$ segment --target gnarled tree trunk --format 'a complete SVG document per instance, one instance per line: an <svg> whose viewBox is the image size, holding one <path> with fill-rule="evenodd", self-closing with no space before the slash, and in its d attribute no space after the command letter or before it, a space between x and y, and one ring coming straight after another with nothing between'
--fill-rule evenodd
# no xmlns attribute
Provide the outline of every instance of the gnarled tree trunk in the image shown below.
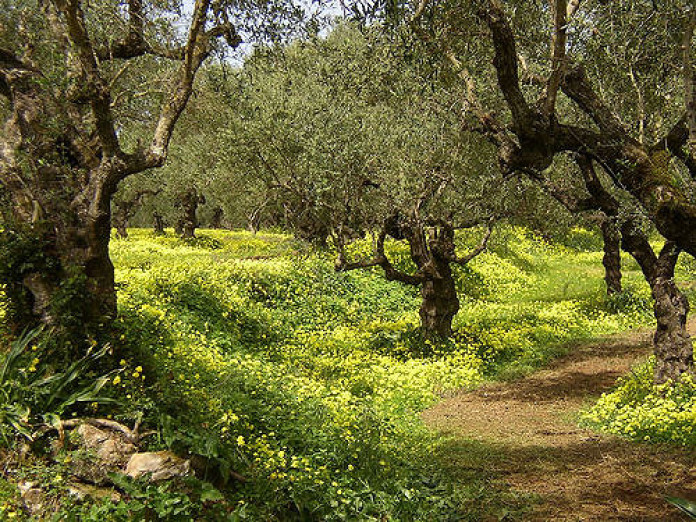
<svg viewBox="0 0 696 522"><path fill-rule="evenodd" d="M200 204L205 204L205 198L194 188L190 188L179 195L178 203L182 211L181 216L177 223L176 228L177 233L181 235L182 239L191 239L195 238L195 231L199 225L197 214L197 209Z"/></svg>
<svg viewBox="0 0 696 522"><path fill-rule="evenodd" d="M688 300L678 288L672 278L657 277L652 286L652 293L654 300L654 311L657 322L657 327L654 337L654 351L656 358L656 363L654 377L656 383L663 383L669 380L676 382L682 375L693 371L693 347L691 339L686 327L689 308Z"/></svg>
<svg viewBox="0 0 696 522"><path fill-rule="evenodd" d="M654 350L656 358L656 363L654 377L657 384L669 381L677 382L683 374L693 372L693 345L687 329L687 320L689 309L688 299L679 289L674 280L674 273L680 250L674 242L668 241L663 248L654 264L650 281L651 288L654 301L654 310L657 326L654 338Z"/></svg>
<svg viewBox="0 0 696 522"><path fill-rule="evenodd" d="M128 239L128 233L127 228L130 220L133 216L145 197L149 195L157 195L161 190L148 190L139 190L129 199L124 199L114 202L114 209L112 213L112 221L113 225L116 229L117 237L124 239Z"/></svg>
<svg viewBox="0 0 696 522"><path fill-rule="evenodd" d="M119 212L117 208L112 217L112 222L114 227L116 231L116 236L121 239L128 239L128 229L127 231L128 224L128 220L123 212Z"/></svg>
<svg viewBox="0 0 696 522"><path fill-rule="evenodd" d="M3 128L0 134L0 190L10 194L13 214L18 229L30 229L33 235L42 236L42 265L23 267L10 277L13 290L21 283L31 297L27 305L37 320L75 330L77 342L85 339L84 334L101 330L116 314L116 297L113 266L109 257L111 200L119 183L130 175L163 166L174 128L189 99L196 73L213 49L215 40L222 37L235 47L241 41L231 24L215 25L214 20L221 20L220 9L228 9L209 2L195 2L183 47L171 48L144 39L144 23L151 10L143 1L129 1L126 8L114 12L114 32L108 42L93 27L88 2L76 0L64 2L46 2L39 11L46 22L27 26L44 28L41 35L20 35L25 44L14 50L0 49L0 96L9 100L2 114ZM154 55L180 62L169 91L161 99L161 109L149 122L154 130L145 145L123 148L119 123L114 111L118 99L112 96L116 70L125 71L128 64L105 68L106 63L115 59L128 61L146 55ZM42 65L55 72L66 66L67 81L59 85L49 81L38 69ZM50 56L42 56L40 64L34 61L35 44L40 36L49 39Z"/></svg>
<svg viewBox="0 0 696 522"><path fill-rule="evenodd" d="M153 226L154 234L158 236L165 235L164 222L162 215L155 211L153 214Z"/></svg>
<svg viewBox="0 0 696 522"><path fill-rule="evenodd" d="M448 262L442 262L437 264L436 268L438 276L426 279L421 286L421 293L422 301L419 313L423 330L427 337L442 338L449 338L452 334L452 321L460 308L460 304L456 289L454 277Z"/></svg>
<svg viewBox="0 0 696 522"><path fill-rule="evenodd" d="M84 326L104 324L116 316L116 295L114 283L114 268L109 256L110 222L110 207L107 199L94 207L78 209L70 213L55 211L47 215L38 227L46 232L51 251L44 253L55 261L47 271L26 272L22 282L30 292L32 312L36 320L52 326L61 326L70 329L78 329Z"/></svg>
<svg viewBox="0 0 696 522"><path fill-rule="evenodd" d="M223 228L223 223L222 225L223 220L224 212L221 207L217 206L213 211L211 219L211 228L215 229L219 229Z"/></svg>
<svg viewBox="0 0 696 522"><path fill-rule="evenodd" d="M334 237L340 254L335 269L342 271L378 266L384 270L387 279L415 286L420 286L422 300L420 310L421 327L425 338L437 340L446 339L452 335L452 322L460 307L455 281L452 271L452 264L465 265L485 250L492 231L490 223L480 244L463 257L457 256L454 242L455 226L447 220L437 220L436 224L428 225L417 217L419 208L410 217L397 212L385 220L376 242L375 255L373 259L350 263L346 260L344 247L345 235L341 231ZM408 274L395 268L385 254L384 243L387 236L408 242L411 258L417 268L416 274Z"/></svg>
<svg viewBox="0 0 696 522"><path fill-rule="evenodd" d="M674 273L680 252L675 242L667 241L657 257L653 251L645 235L636 230L629 222L622 225L622 240L624 248L635 258L650 286L654 301L653 308L657 326L653 341L653 345L656 361L654 379L658 385L670 381L677 382L683 374L693 373L693 345L686 326L689 309L688 299L679 289L674 280Z"/></svg>
<svg viewBox="0 0 696 522"><path fill-rule="evenodd" d="M603 264L605 272L606 293L610 295L622 292L621 251L621 239L619 230L615 223L608 219L604 219L600 224L603 240Z"/></svg>

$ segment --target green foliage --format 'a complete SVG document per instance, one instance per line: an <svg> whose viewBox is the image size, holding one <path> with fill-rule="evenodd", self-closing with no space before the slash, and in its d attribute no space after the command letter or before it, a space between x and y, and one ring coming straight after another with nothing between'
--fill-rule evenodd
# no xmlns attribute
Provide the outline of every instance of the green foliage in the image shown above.
<svg viewBox="0 0 696 522"><path fill-rule="evenodd" d="M650 360L634 369L630 375L620 380L615 390L604 394L582 417L583 423L597 429L639 441L672 442L687 445L696 444L696 433L694 429L696 417L696 384L690 376L684 376L680 382L673 384L655 385L653 379L654 357Z"/></svg>
<svg viewBox="0 0 696 522"><path fill-rule="evenodd" d="M296 243L286 236L206 231L223 245L215 251L190 245L169 237L153 238L149 232L134 230L130 241L112 244L120 291L120 332L131 348L127 367L143 366L147 381L122 374L129 401L162 427L160 444L204 456L233 489L223 493L236 508L233 514L253 520L318 518L324 520L391 518L398 520L447 520L481 516L464 512L474 491L451 483L431 456L438 442L422 425L418 413L435 402L443 391L475 386L489 375L536 366L557 352L559 344L644 323L650 316L638 310L606 307L599 252L569 253L568 249L548 244L522 229L511 227L500 232L506 245L496 245L456 275L461 288L471 288L455 321L456 336L438 345L426 343L417 331L419 298L415 289L387 281L376 271L334 272L332 256L307 250L298 255ZM402 243L388 243L389 256L405 268L410 261ZM642 297L648 288L639 286L640 273L628 270L625 277ZM457 238L463 250L478 240L476 230ZM228 475L232 469L249 480L241 485ZM370 248L360 241L350 248Z"/></svg>
<svg viewBox="0 0 696 522"><path fill-rule="evenodd" d="M691 519L696 519L696 502L689 501L681 498L673 497L666 497L665 500L677 508L684 513Z"/></svg>
<svg viewBox="0 0 696 522"><path fill-rule="evenodd" d="M34 275L52 281L61 282L50 296L49 313L55 320L54 325L59 327L55 333L56 341L66 346L70 342L78 344L80 336L84 335L85 318L84 300L90 298L86 288L87 278L83 267L73 266L62 266L57 256L52 252L55 248L42 232L45 228L45 224L39 223L31 227L15 226L0 228L0 293L0 307L4 309L3 313L12 326L34 324L38 318L30 316L33 304L25 283L25 278ZM65 354L76 355L76 350L68 350Z"/></svg>
<svg viewBox="0 0 696 522"><path fill-rule="evenodd" d="M630 288L625 288L622 292L617 293L607 296L605 300L606 309L611 313L617 314L620 313L626 313L649 314L652 309L652 301L648 296L642 295Z"/></svg>
<svg viewBox="0 0 696 522"><path fill-rule="evenodd" d="M182 239L183 242L190 246L199 248L203 248L212 250L216 250L222 248L222 243L218 240L214 238L207 235L199 235L193 238L188 238Z"/></svg>
<svg viewBox="0 0 696 522"><path fill-rule="evenodd" d="M54 258L45 254L47 243L38 231L39 226L34 229L12 225L0 226L0 299L5 317L10 324L24 324L26 310L31 308L30 301L27 291L23 284L24 277L35 272L46 274L54 272L58 269L58 265Z"/></svg>
<svg viewBox="0 0 696 522"><path fill-rule="evenodd" d="M60 280L60 284L51 297L50 306L50 314L57 319L58 323L64 330L66 341L72 340L78 342L79 336L84 334L84 327L88 322L85 317L85 300L90 298L87 288L88 279L84 269L74 266L64 268L65 276ZM70 339L72 333L77 333Z"/></svg>
<svg viewBox="0 0 696 522"><path fill-rule="evenodd" d="M106 355L109 350L108 346L88 353L68 366L65 370L57 371L51 363L51 353L45 338L40 338L41 330L37 329L25 333L12 343L8 352L3 356L0 368L0 437L7 446L18 434L32 441L32 429L38 424L54 425L64 415L86 404L105 403L114 401L99 393L110 379L113 373L95 377L93 371L96 363Z"/></svg>
<svg viewBox="0 0 696 522"><path fill-rule="evenodd" d="M58 515L54 520L82 522L98 522L106 519L110 521L156 520L166 522L187 521L204 517L209 520L228 520L228 508L220 503L223 495L210 484L191 478L185 478L179 481L154 484L144 481L134 481L123 475L111 474L110 477L125 499L118 502L106 501L69 506Z"/></svg>
<svg viewBox="0 0 696 522"><path fill-rule="evenodd" d="M564 233L562 237L558 238L559 242L563 245L569 248L577 251L592 252L601 251L603 247L602 236L585 228L578 227L574 227Z"/></svg>

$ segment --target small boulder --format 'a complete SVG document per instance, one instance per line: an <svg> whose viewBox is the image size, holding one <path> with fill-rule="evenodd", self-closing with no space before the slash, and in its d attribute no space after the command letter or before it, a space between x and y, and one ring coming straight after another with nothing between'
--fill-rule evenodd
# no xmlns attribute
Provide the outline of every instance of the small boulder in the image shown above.
<svg viewBox="0 0 696 522"><path fill-rule="evenodd" d="M96 500L108 499L114 502L119 502L121 499L121 495L116 491L110 488L104 488L81 483L71 483L68 487L68 492L70 495L78 500L83 500L86 498L90 498Z"/></svg>
<svg viewBox="0 0 696 522"><path fill-rule="evenodd" d="M106 466L119 467L123 466L128 460L129 456L138 451L135 445L125 440L125 438L116 432L103 430L85 423L79 426L77 432L81 436L83 445L87 449L94 452L98 460Z"/></svg>
<svg viewBox="0 0 696 522"><path fill-rule="evenodd" d="M44 491L35 485L37 484L33 482L20 482L18 485L23 503L25 508L30 515L34 515L42 513L44 510L44 505L46 500Z"/></svg>
<svg viewBox="0 0 696 522"><path fill-rule="evenodd" d="M190 461L179 457L170 451L160 451L158 452L152 452L136 453L132 455L127 465L125 474L133 478L138 478L146 475L150 475L150 480L155 481L165 480L177 477L188 475L190 471Z"/></svg>

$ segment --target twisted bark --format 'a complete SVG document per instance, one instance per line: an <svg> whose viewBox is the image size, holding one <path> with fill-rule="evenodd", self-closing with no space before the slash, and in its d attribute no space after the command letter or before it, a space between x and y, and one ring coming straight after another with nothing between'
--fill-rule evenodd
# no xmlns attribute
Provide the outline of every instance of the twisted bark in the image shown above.
<svg viewBox="0 0 696 522"><path fill-rule="evenodd" d="M133 174L161 166L175 126L191 94L195 74L211 51L217 37L225 37L233 46L239 43L233 28L224 22L224 16L215 16L222 24L206 30L206 25L221 6L206 0L197 0L194 5L192 19L184 46L171 57L180 60L178 71L159 113L154 115L154 131L149 145L139 146L129 154L123 150L114 120L111 82L104 77L100 62L106 59L128 59L147 54L157 54L151 46L144 45L142 0L129 0L128 32L121 45L116 44L107 57L93 40L81 0L53 0L43 9L54 39L56 53L68 68L69 86L59 93L60 86L51 85L28 61L6 49L0 49L0 95L8 98L10 110L0 137L0 188L10 193L15 221L41 235L47 246L43 255L53 260L50 274L36 270L18 276L8 284L24 286L32 296L32 315L38 320L54 325L64 319L84 328L101 328L116 315L116 300L113 266L109 257L109 242L111 223L111 200L120 181ZM70 313L53 310L58 302Z"/></svg>
<svg viewBox="0 0 696 522"><path fill-rule="evenodd" d="M176 225L177 233L184 239L191 239L195 238L195 231L199 225L197 214L198 205L205 204L205 197L194 188L190 188L179 194L177 202L182 211L181 216Z"/></svg>
<svg viewBox="0 0 696 522"><path fill-rule="evenodd" d="M606 290L608 295L619 293L622 291L621 252L621 244L620 233L615 223L609 219L605 219L599 224L603 239L603 264L605 271L605 276Z"/></svg>
<svg viewBox="0 0 696 522"><path fill-rule="evenodd" d="M438 220L428 223L418 218L415 211L413 215L407 216L396 214L385 220L375 242L375 250L373 258L352 262L347 261L343 242L344 234L337 234L336 239L339 253L336 265L336 271L345 271L373 267L381 267L388 280L420 287L422 300L419 312L422 330L427 338L436 339L446 339L452 335L452 321L461 307L452 270L452 264L464 266L485 250L492 232L492 221L489 222L481 242L464 257L459 257L455 250L455 227L449 220ZM410 257L418 269L413 275L396 269L386 255L384 245L387 236L404 240L409 244Z"/></svg>

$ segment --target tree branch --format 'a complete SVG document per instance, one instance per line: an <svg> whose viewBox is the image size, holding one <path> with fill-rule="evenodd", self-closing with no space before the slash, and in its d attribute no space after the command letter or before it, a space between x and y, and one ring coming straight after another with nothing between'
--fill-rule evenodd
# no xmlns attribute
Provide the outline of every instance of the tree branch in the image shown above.
<svg viewBox="0 0 696 522"><path fill-rule="evenodd" d="M225 35L230 45L238 45L242 42L230 24L225 24L205 32L205 26L210 8L211 0L196 0L194 10L193 17L184 51L183 60L178 73L178 77L171 96L165 103L162 109L154 132L152 141L146 155L149 164L154 167L162 165L165 159L168 146L171 139L174 127L184 109L192 91L194 76L212 50L212 43L215 38Z"/></svg>
<svg viewBox="0 0 696 522"><path fill-rule="evenodd" d="M514 34L503 8L499 0L488 0L488 7L482 10L481 14L491 31L495 52L494 65L496 72L499 86L511 111L517 135L522 135L530 128L534 118L533 111L529 106L521 90L518 67L518 56Z"/></svg>
<svg viewBox="0 0 696 522"><path fill-rule="evenodd" d="M581 3L581 0L569 0L568 3L567 7L566 16L567 20L570 20L575 14L579 8Z"/></svg>
<svg viewBox="0 0 696 522"><path fill-rule="evenodd" d="M689 139L689 129L687 125L688 113L684 113L662 140L661 140L651 148L652 152L660 150L665 150L669 152L686 166L692 178L696 179L696 157L683 149Z"/></svg>
<svg viewBox="0 0 696 522"><path fill-rule="evenodd" d="M340 272L372 267L379 266L384 270L386 279L390 281L396 281L415 286L421 285L426 279L420 274L411 275L398 270L392 265L385 253L384 245L387 235L387 228L385 224L380 231L375 244L375 254L373 258L354 262L347 262L346 257L345 248L343 243L343 239L339 233L336 241L339 252L335 266L335 270Z"/></svg>
<svg viewBox="0 0 696 522"><path fill-rule="evenodd" d="M666 241L657 258L657 262L655 264L655 277L661 277L667 279L673 279L675 274L675 268L681 253L681 250L674 241Z"/></svg>
<svg viewBox="0 0 696 522"><path fill-rule="evenodd" d="M434 41L431 37L422 27L420 23L425 10L429 4L429 0L420 0L413 16L409 22L409 25L416 36L428 47L432 48L448 62L463 83L465 88L465 101L467 109L471 110L481 125L482 129L477 129L490 138L497 135L502 132L502 126L496 122L492 115L483 110L476 93L476 83L468 68L459 60L451 49L442 41Z"/></svg>
<svg viewBox="0 0 696 522"><path fill-rule="evenodd" d="M576 155L576 162L580 168L587 191L590 193L594 206L609 216L617 216L619 212L620 206L619 202L603 185L595 170L592 160L588 155Z"/></svg>
<svg viewBox="0 0 696 522"><path fill-rule="evenodd" d="M566 0L550 0L551 13L553 18L553 24L554 28L552 37L551 66L552 70L547 82L542 108L542 114L549 119L554 112L557 95L566 64L567 22L567 11L570 7L566 4Z"/></svg>
<svg viewBox="0 0 696 522"><path fill-rule="evenodd" d="M111 99L108 87L100 75L93 48L87 31L85 18L79 0L53 0L56 9L64 15L66 22L68 37L77 50L77 54L86 87L84 95L88 99L95 122L97 134L105 156L113 157L121 154L120 145L115 130L111 109Z"/></svg>
<svg viewBox="0 0 696 522"><path fill-rule="evenodd" d="M693 34L696 30L696 7L692 7L690 16L687 22L683 41L682 45L683 49L683 59L684 93L688 126L688 145L689 155L692 160L696 157L696 85L694 75L694 67L691 59Z"/></svg>
<svg viewBox="0 0 696 522"><path fill-rule="evenodd" d="M455 256L449 260L461 266L465 266L472 260L478 256L486 250L487 246L493 230L493 218L488 222L486 230L482 239L480 243L471 251L468 254L461 258L455 255Z"/></svg>
<svg viewBox="0 0 696 522"><path fill-rule="evenodd" d="M29 75L33 75L38 72L31 66L22 62L13 52L0 48L0 94L8 98L12 98L12 93L11 84L21 76Z"/></svg>
<svg viewBox="0 0 696 522"><path fill-rule="evenodd" d="M583 65L577 65L568 69L564 76L561 86L562 91L578 105L582 111L586 113L598 126L604 132L613 136L618 135L624 136L626 132L620 120L615 116L611 110L597 95L590 83Z"/></svg>

